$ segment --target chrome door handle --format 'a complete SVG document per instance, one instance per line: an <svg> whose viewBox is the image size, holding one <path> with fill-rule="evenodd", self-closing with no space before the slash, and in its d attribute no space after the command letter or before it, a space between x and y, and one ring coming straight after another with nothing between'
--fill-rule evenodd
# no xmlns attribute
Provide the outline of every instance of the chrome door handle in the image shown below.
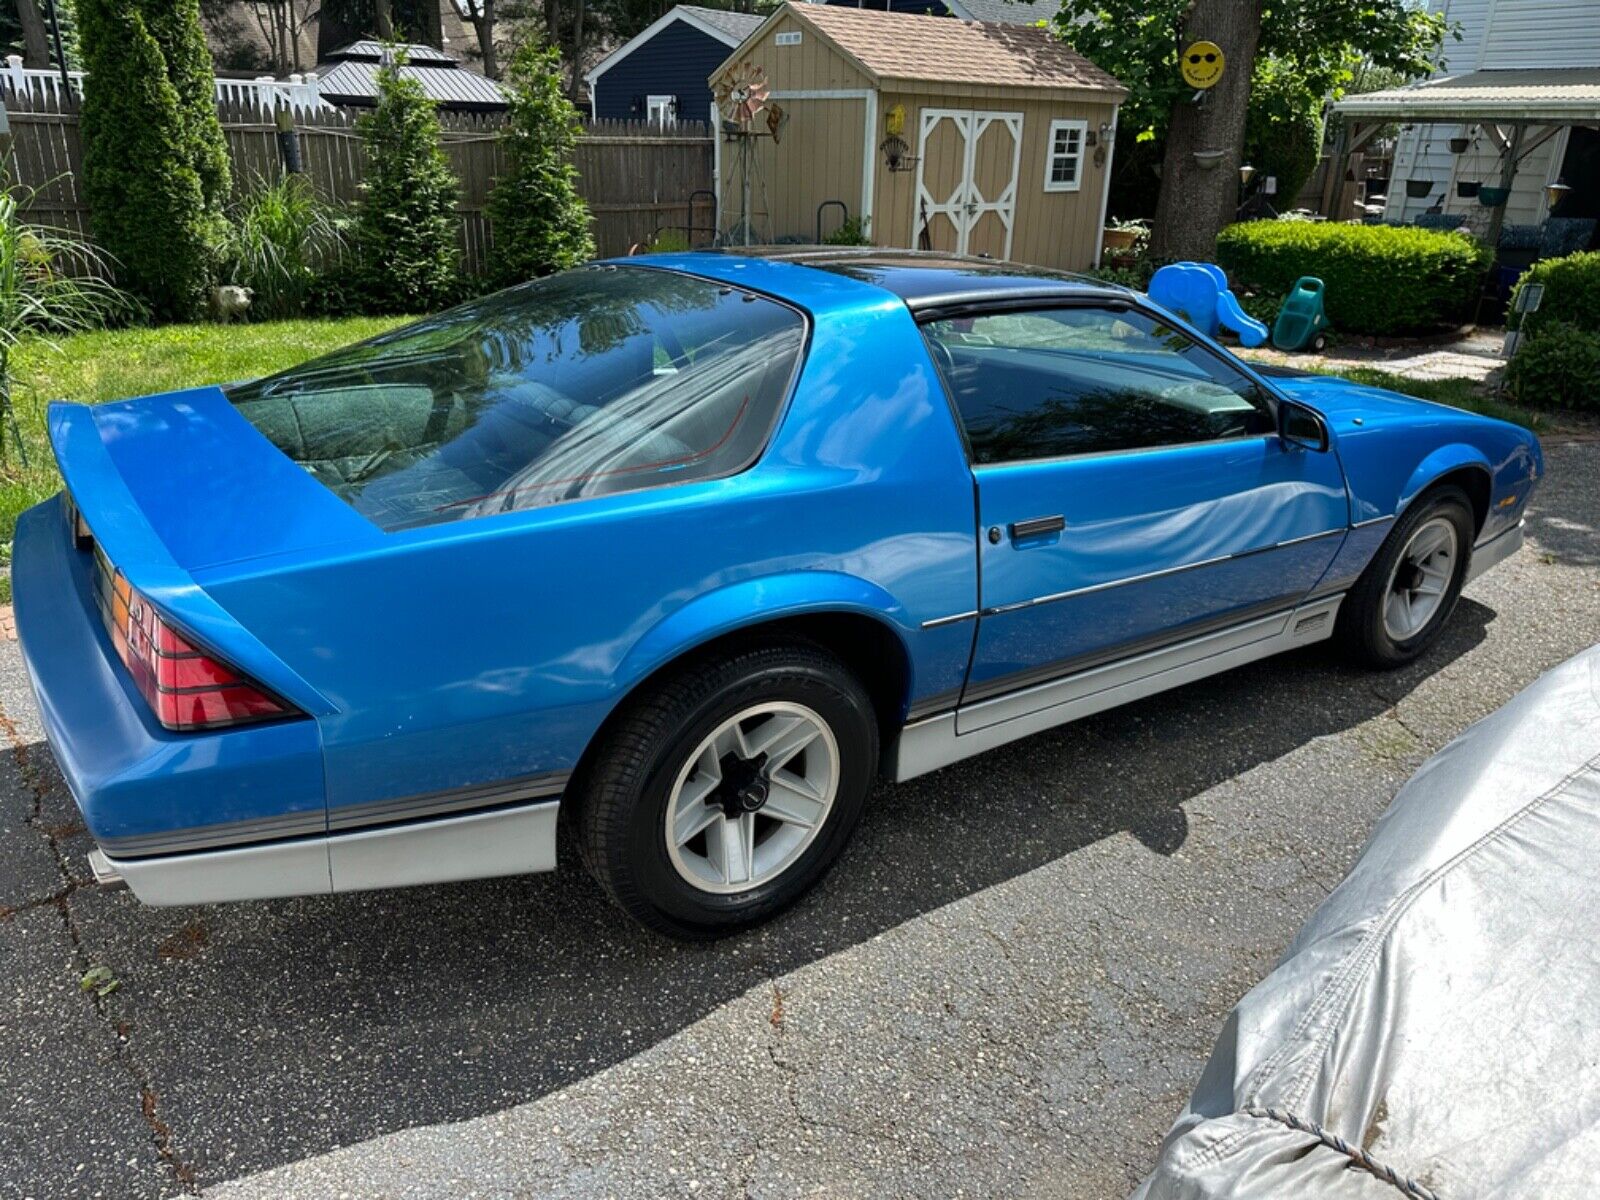
<svg viewBox="0 0 1600 1200"><path fill-rule="evenodd" d="M1063 515L1042 516L1012 523L1008 527L1011 538L1015 540L1034 538L1063 531L1066 523Z"/></svg>

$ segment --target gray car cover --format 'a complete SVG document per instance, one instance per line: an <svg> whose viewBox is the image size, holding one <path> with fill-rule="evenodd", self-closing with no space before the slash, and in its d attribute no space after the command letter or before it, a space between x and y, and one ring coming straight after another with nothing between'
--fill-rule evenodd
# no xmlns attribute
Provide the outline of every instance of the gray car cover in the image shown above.
<svg viewBox="0 0 1600 1200"><path fill-rule="evenodd" d="M1536 1197L1590 1197L1600 1190L1600 650L1598 646L1550 672L1425 764L1384 814L1353 870L1304 926L1277 967L1232 1012L1188 1106L1163 1143L1155 1171L1135 1194L1136 1200L1230 1200Z"/></svg>

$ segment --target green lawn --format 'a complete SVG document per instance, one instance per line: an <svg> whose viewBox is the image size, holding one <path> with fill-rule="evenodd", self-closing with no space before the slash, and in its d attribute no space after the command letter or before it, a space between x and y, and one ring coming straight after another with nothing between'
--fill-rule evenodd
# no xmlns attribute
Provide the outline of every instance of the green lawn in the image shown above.
<svg viewBox="0 0 1600 1200"><path fill-rule="evenodd" d="M0 460L0 542L8 548L18 514L59 489L60 482L45 434L45 408L52 399L95 403L207 384L229 382L266 375L402 324L402 318L354 318L341 320L303 320L227 326L209 324L140 328L81 334L50 344L36 340L23 346L14 359L17 416L27 450L28 466L21 466L10 430L4 430L3 456Z"/></svg>

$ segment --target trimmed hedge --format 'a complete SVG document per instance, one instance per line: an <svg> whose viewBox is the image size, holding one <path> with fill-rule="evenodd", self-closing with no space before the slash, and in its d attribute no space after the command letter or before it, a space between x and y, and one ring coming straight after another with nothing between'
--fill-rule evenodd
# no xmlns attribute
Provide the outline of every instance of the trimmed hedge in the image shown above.
<svg viewBox="0 0 1600 1200"><path fill-rule="evenodd" d="M1555 323L1565 323L1584 330L1600 331L1600 252L1585 252L1537 261L1519 279L1513 291L1512 305L1507 315L1507 325L1515 329L1520 322L1531 332ZM1525 317L1515 312L1516 296L1527 284L1543 284L1545 289L1538 311Z"/></svg>
<svg viewBox="0 0 1600 1200"><path fill-rule="evenodd" d="M1557 321L1546 321L1522 345L1506 367L1505 386L1510 395L1520 404L1531 407L1560 407L1600 412L1600 333Z"/></svg>
<svg viewBox="0 0 1600 1200"><path fill-rule="evenodd" d="M1405 227L1356 225L1290 220L1237 223L1224 229L1217 238L1218 261L1238 285L1273 294L1286 295L1299 277L1309 275L1324 280L1326 312L1333 326L1342 332L1378 336L1433 332L1466 320L1492 258L1486 247L1464 235Z"/></svg>

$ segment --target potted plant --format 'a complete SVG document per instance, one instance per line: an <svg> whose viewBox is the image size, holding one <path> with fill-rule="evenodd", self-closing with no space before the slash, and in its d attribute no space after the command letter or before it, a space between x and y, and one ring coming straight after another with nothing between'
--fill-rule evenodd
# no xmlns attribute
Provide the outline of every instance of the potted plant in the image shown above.
<svg viewBox="0 0 1600 1200"><path fill-rule="evenodd" d="M1430 195L1436 183L1433 179L1408 179L1406 183L1406 195L1412 199L1425 199Z"/></svg>
<svg viewBox="0 0 1600 1200"><path fill-rule="evenodd" d="M1494 186L1480 186L1478 193L1478 201L1481 206L1489 208L1503 207L1509 199L1510 189L1506 187Z"/></svg>
<svg viewBox="0 0 1600 1200"><path fill-rule="evenodd" d="M1448 139L1448 145L1452 154L1458 155L1466 153L1471 145L1471 139L1464 136L1459 136Z"/></svg>
<svg viewBox="0 0 1600 1200"><path fill-rule="evenodd" d="M1149 230L1147 222L1140 220L1121 220L1114 218L1103 228L1102 248L1105 252L1115 254L1133 250L1140 241L1148 237Z"/></svg>
<svg viewBox="0 0 1600 1200"><path fill-rule="evenodd" d="M1468 199L1478 196L1481 185L1479 181L1458 180L1456 184L1456 191L1459 198Z"/></svg>

